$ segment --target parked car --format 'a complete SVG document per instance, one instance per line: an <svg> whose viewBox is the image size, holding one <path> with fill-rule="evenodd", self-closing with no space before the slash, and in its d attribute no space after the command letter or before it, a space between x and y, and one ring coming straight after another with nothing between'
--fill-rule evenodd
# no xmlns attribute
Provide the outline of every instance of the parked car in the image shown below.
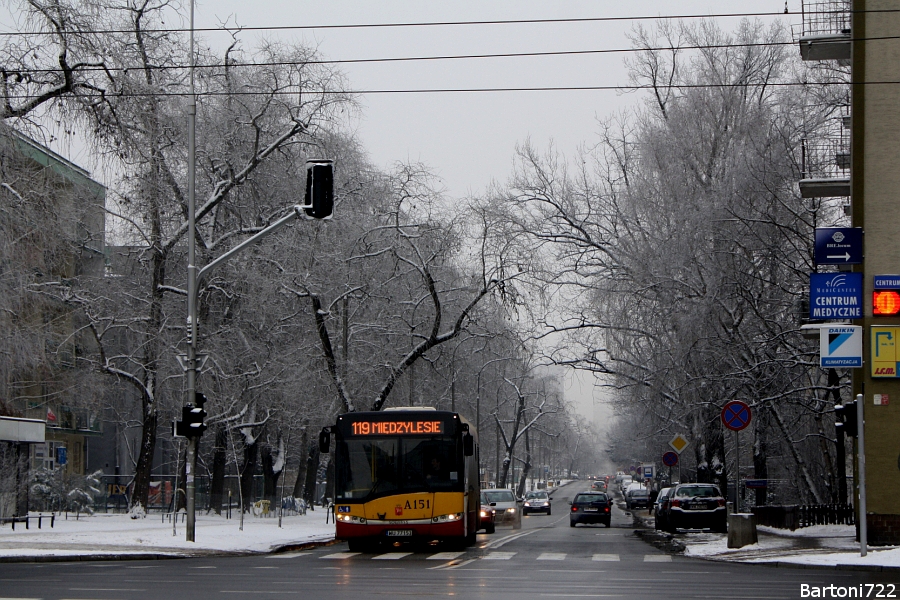
<svg viewBox="0 0 900 600"><path fill-rule="evenodd" d="M611 524L611 510L612 504L608 494L600 492L581 492L576 495L571 503L570 518L570 526L574 527L579 523L603 523L609 528Z"/></svg>
<svg viewBox="0 0 900 600"><path fill-rule="evenodd" d="M673 532L677 529L710 529L716 532L726 533L727 529L726 501L718 487L712 484L696 483L675 485L670 491L664 519L668 531Z"/></svg>
<svg viewBox="0 0 900 600"><path fill-rule="evenodd" d="M521 511L516 498L512 490L504 489L496 489L494 490L486 490L483 492L490 506L495 509L495 525L511 525L515 529L521 528Z"/></svg>
<svg viewBox="0 0 900 600"><path fill-rule="evenodd" d="M484 492L481 492L480 497L480 505L478 525L478 530L484 530L486 533L491 534L495 532L495 515L496 511L490 504Z"/></svg>
<svg viewBox="0 0 900 600"><path fill-rule="evenodd" d="M621 480L619 484L619 491L624 495L627 490L629 486L638 483L629 475L625 475Z"/></svg>
<svg viewBox="0 0 900 600"><path fill-rule="evenodd" d="M594 481L591 486L591 491L595 491L606 492L608 491L608 486L605 480L601 479L600 480Z"/></svg>
<svg viewBox="0 0 900 600"><path fill-rule="evenodd" d="M528 515L537 512L541 512L551 516L551 500L549 495L546 491L538 490L525 493L522 511L523 515Z"/></svg>
<svg viewBox="0 0 900 600"><path fill-rule="evenodd" d="M668 497L672 487L667 487L660 490L653 507L655 530L667 530L666 520L668 507Z"/></svg>
<svg viewBox="0 0 900 600"><path fill-rule="evenodd" d="M631 510L650 507L650 498L649 491L644 487L639 484L629 487L624 496L627 510Z"/></svg>

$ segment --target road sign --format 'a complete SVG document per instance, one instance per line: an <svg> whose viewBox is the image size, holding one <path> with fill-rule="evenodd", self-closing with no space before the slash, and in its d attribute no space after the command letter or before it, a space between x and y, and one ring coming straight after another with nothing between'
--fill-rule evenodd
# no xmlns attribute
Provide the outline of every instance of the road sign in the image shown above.
<svg viewBox="0 0 900 600"><path fill-rule="evenodd" d="M862 317L863 273L840 272L842 273L810 273L810 318L815 320L838 319L858 319Z"/></svg>
<svg viewBox="0 0 900 600"><path fill-rule="evenodd" d="M862 367L862 327L858 326L820 327L820 367L830 367L857 368Z"/></svg>
<svg viewBox="0 0 900 600"><path fill-rule="evenodd" d="M871 377L876 378L897 378L900 365L900 346L897 342L900 334L900 326L872 326L870 335L871 345Z"/></svg>
<svg viewBox="0 0 900 600"><path fill-rule="evenodd" d="M630 465L632 466L629 466L629 472L633 473L636 472L636 468L634 465Z"/></svg>
<svg viewBox="0 0 900 600"><path fill-rule="evenodd" d="M815 239L814 260L817 265L850 264L861 264L863 259L862 228L815 228Z"/></svg>
<svg viewBox="0 0 900 600"><path fill-rule="evenodd" d="M767 479L749 479L745 481L745 487L751 489L763 489L767 488Z"/></svg>
<svg viewBox="0 0 900 600"><path fill-rule="evenodd" d="M670 447L672 447L675 452L679 454L689 445L689 441L681 434L677 434L669 442Z"/></svg>
<svg viewBox="0 0 900 600"><path fill-rule="evenodd" d="M678 453L671 451L664 453L662 457L662 461L664 465L670 467L674 466L678 464L679 457Z"/></svg>
<svg viewBox="0 0 900 600"><path fill-rule="evenodd" d="M749 406L743 402L739 401L731 401L726 404L722 410L721 417L723 423L727 428L735 431L739 431L747 427L751 420L751 414Z"/></svg>
<svg viewBox="0 0 900 600"><path fill-rule="evenodd" d="M655 465L651 464L642 464L640 468L641 468L641 473L644 479L653 479L655 476Z"/></svg>

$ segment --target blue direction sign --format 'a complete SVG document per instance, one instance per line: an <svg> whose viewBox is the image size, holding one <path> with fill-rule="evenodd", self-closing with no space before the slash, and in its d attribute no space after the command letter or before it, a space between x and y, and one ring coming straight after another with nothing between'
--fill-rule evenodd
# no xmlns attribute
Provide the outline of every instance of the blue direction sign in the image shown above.
<svg viewBox="0 0 900 600"><path fill-rule="evenodd" d="M722 422L728 428L735 431L739 431L747 427L751 420L751 414L749 406L743 402L739 401L729 401L723 408L721 415Z"/></svg>
<svg viewBox="0 0 900 600"><path fill-rule="evenodd" d="M669 451L664 453L662 457L662 461L664 465L669 467L676 466L679 458L677 452Z"/></svg>
<svg viewBox="0 0 900 600"><path fill-rule="evenodd" d="M861 264L863 260L862 228L815 228L815 241L814 260L817 265L852 264Z"/></svg>
<svg viewBox="0 0 900 600"><path fill-rule="evenodd" d="M840 273L810 273L810 318L814 320L841 319L862 319L863 273L842 272Z"/></svg>

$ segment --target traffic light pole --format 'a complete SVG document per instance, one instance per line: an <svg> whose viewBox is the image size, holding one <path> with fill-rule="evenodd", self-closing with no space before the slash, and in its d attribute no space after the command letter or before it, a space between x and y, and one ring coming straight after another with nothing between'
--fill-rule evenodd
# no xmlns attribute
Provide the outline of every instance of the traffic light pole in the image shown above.
<svg viewBox="0 0 900 600"><path fill-rule="evenodd" d="M185 405L193 403L196 389L196 374L197 366L196 357L197 327L197 275L195 249L196 245L196 212L195 193L196 177L195 173L196 153L196 96L194 72L194 1L190 0L190 98L188 110L188 271L188 301L187 346L185 391L186 397ZM198 436L189 436L187 441L185 461L186 479L185 483L186 519L186 541L195 542L195 486L194 477Z"/></svg>

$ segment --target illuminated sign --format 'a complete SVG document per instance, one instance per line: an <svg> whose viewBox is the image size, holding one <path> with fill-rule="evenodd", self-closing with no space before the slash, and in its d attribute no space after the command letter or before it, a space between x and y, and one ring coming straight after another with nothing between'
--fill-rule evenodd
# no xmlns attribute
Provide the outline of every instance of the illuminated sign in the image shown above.
<svg viewBox="0 0 900 600"><path fill-rule="evenodd" d="M900 312L900 275L874 275L873 280L873 316L897 316Z"/></svg>
<svg viewBox="0 0 900 600"><path fill-rule="evenodd" d="M358 421L352 423L352 435L406 435L439 434L444 432L444 425L443 421L435 420L412 420L408 421Z"/></svg>

